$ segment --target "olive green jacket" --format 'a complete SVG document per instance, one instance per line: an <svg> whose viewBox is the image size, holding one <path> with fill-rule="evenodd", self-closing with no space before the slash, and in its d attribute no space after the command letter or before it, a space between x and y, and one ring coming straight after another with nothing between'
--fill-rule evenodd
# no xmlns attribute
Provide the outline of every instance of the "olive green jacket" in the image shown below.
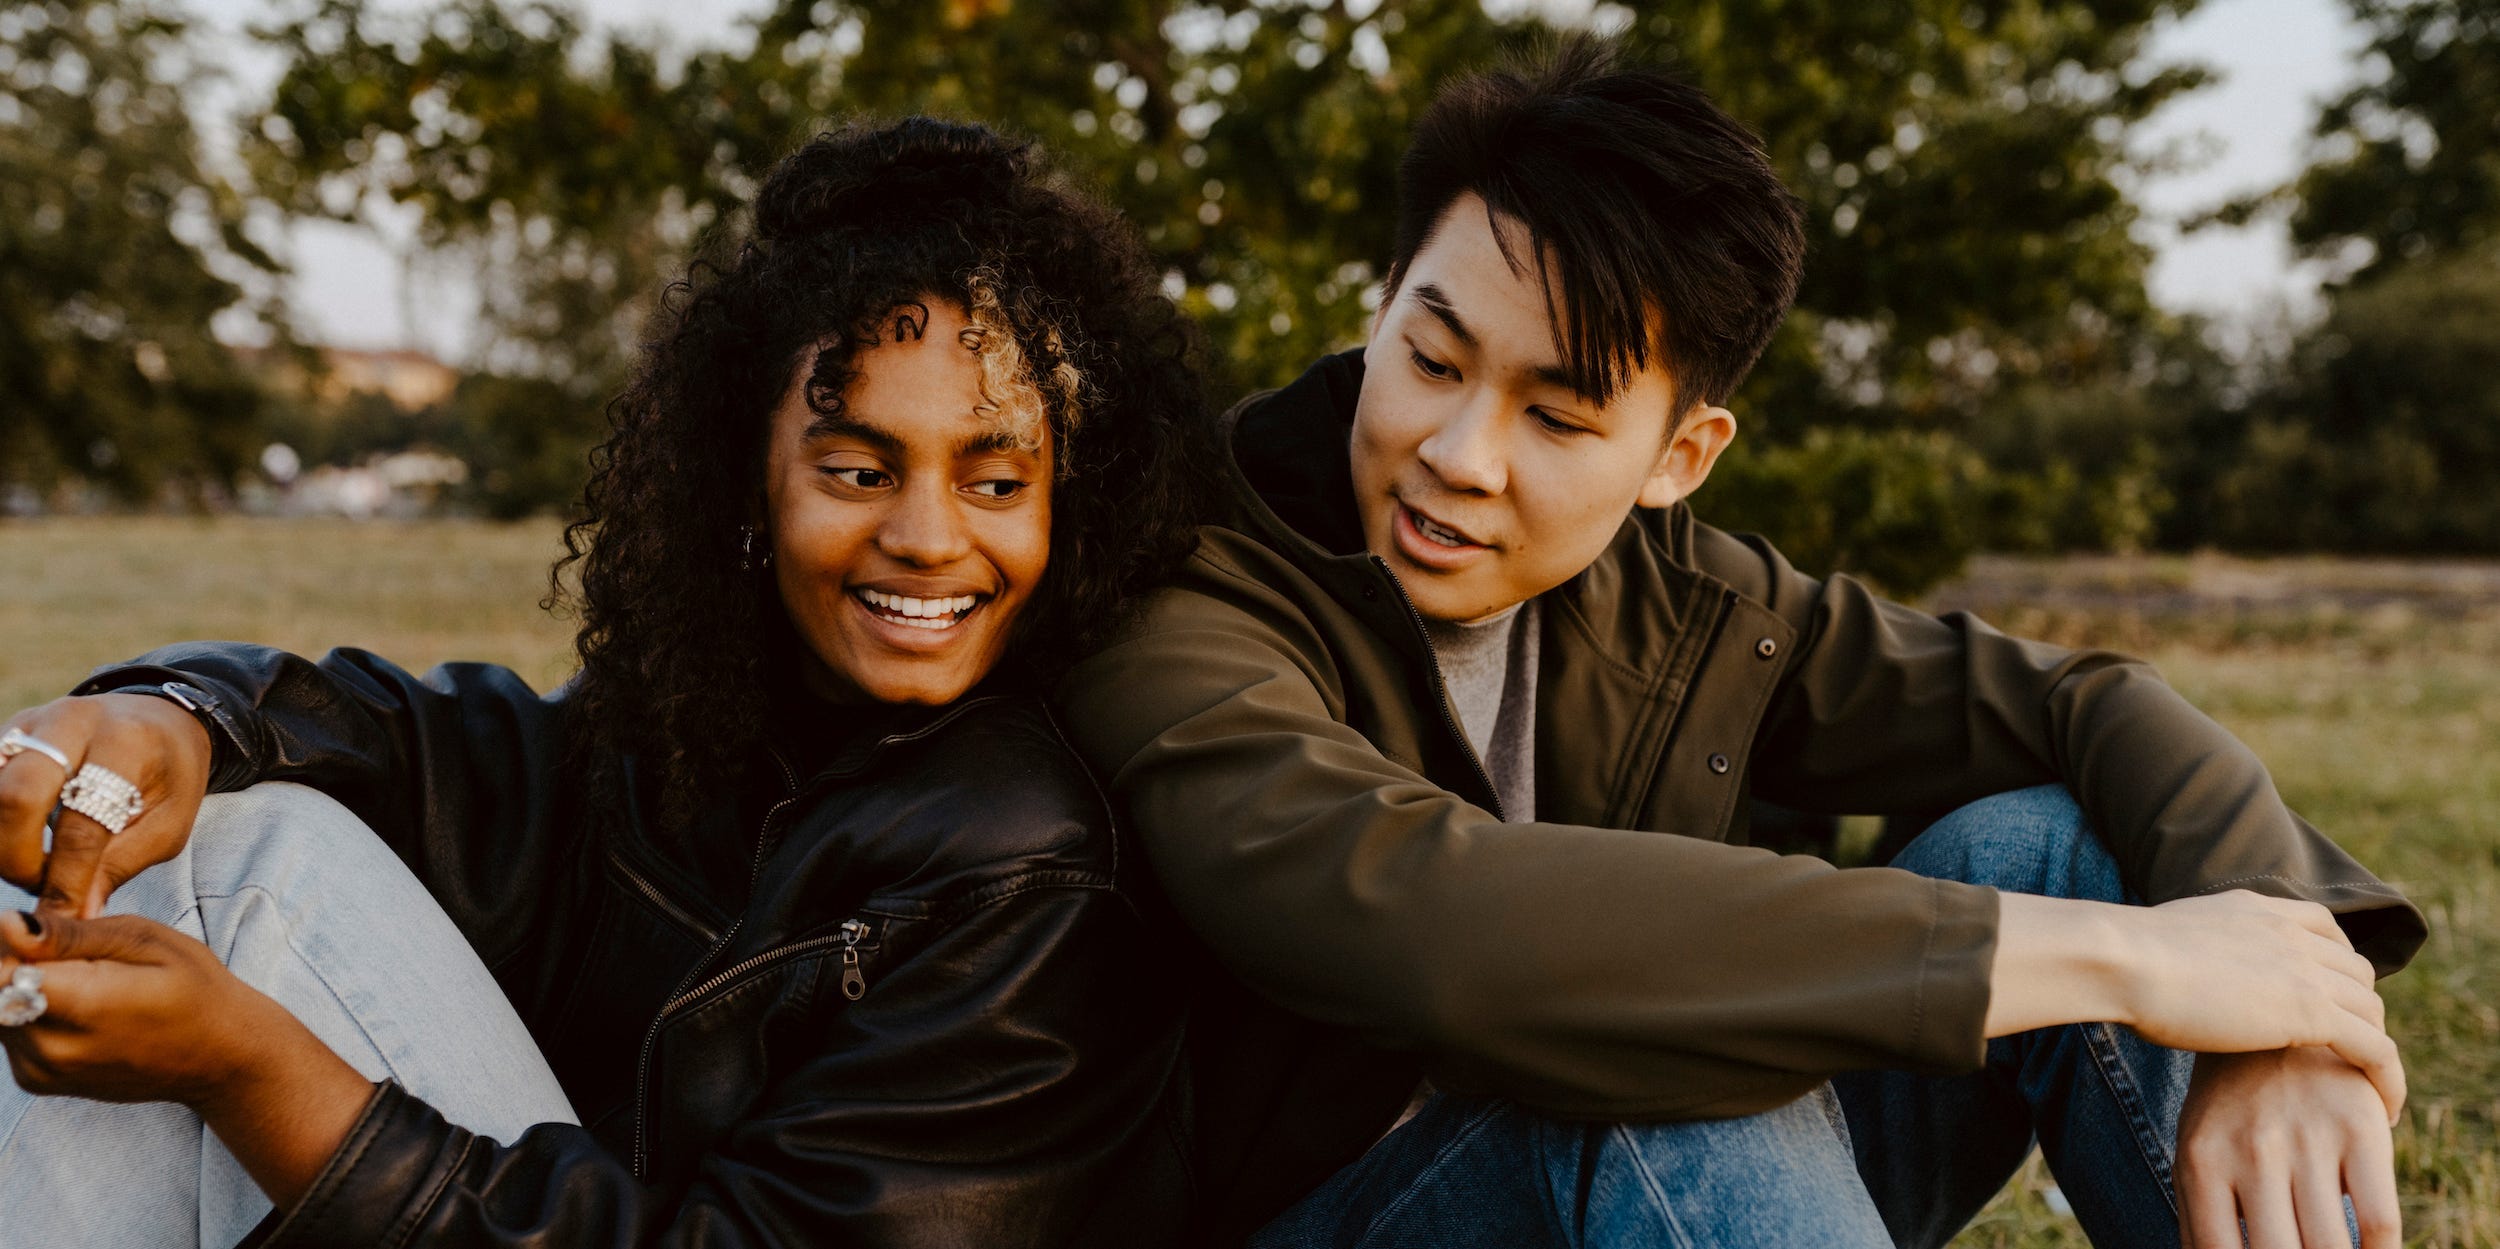
<svg viewBox="0 0 2500 1249"><path fill-rule="evenodd" d="M1592 567L1542 598L1534 823L1507 823L1447 703L1422 623L1385 565L1361 549L1346 450L1361 360L1349 352L1227 414L1232 510L1136 626L1072 673L1062 701L1075 740L1130 817L1175 910L1236 977L1300 1017L1406 1055L1442 1088L1498 1094L1559 1115L1601 1118L1713 1118L1770 1109L1849 1069L1969 1070L1980 1063L1998 909L1994 890L1743 846L1748 796L1811 812L1939 812L1997 791L2064 781L2114 852L2132 892L2151 902L2239 887L2326 904L2384 973L2403 964L2426 934L2421 913L2286 808L2255 755L2135 660L2011 638L1964 614L1939 618L1879 599L1855 579L1801 575L1764 541L1699 525L1685 507L1635 513ZM1384 1086L1363 1113L1393 1115L1404 1090Z"/></svg>

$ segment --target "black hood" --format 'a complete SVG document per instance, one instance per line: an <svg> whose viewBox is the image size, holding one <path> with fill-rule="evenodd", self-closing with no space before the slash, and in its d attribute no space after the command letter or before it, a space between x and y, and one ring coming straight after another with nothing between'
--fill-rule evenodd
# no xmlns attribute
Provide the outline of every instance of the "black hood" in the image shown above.
<svg viewBox="0 0 2500 1249"><path fill-rule="evenodd" d="M1364 371L1362 350L1355 349L1320 359L1290 385L1246 398L1226 416L1224 432L1237 497L1234 505L1294 533L1334 555L1361 555L1365 546L1351 481L1350 436Z"/></svg>

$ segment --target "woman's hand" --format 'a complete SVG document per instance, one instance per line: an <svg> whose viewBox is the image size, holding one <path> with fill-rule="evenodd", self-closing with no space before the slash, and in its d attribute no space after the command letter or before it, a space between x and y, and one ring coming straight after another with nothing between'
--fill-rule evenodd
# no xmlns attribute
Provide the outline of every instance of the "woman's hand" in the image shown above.
<svg viewBox="0 0 2500 1249"><path fill-rule="evenodd" d="M2176 1179L2185 1249L2241 1249L2243 1219L2248 1249L2344 1249L2351 1244L2341 1197L2350 1194L2363 1249L2395 1249L2400 1243L2400 1212L2393 1173L2392 1142L2379 1097L2368 1078L2329 1050L2304 1048L2257 1053L2200 1055L2182 1113Z"/></svg>
<svg viewBox="0 0 2500 1249"><path fill-rule="evenodd" d="M41 751L29 748L0 763L0 878L38 895L42 914L84 918L99 915L111 892L144 868L174 858L186 843L204 794L211 765L211 743L205 728L179 705L150 695L107 694L60 699L19 713L0 728L17 730L61 752L67 767ZM112 771L138 787L145 809L118 835L83 814L61 810L47 860L43 832L71 775L90 764Z"/></svg>
<svg viewBox="0 0 2500 1249"><path fill-rule="evenodd" d="M47 1008L35 1022L0 1029L13 1077L27 1092L116 1102L173 1101L189 1106L215 1131L278 1208L287 1209L305 1192L353 1127L374 1088L280 1005L231 974L204 944L156 922L129 915L87 920L19 913L0 916L0 983L22 962L39 968Z"/></svg>

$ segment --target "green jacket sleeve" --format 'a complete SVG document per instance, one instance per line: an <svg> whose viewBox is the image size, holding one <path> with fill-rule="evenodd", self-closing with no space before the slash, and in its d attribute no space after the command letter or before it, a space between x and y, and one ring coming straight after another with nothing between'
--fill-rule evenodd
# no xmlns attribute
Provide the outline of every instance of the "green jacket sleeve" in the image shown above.
<svg viewBox="0 0 2500 1249"><path fill-rule="evenodd" d="M1753 752L1753 790L1769 800L1808 811L1943 811L1987 794L2040 783L2065 782L2116 858L2128 888L2148 904L2237 888L2320 903L2335 912L2354 943L2385 975L2401 967L2426 937L2425 919L2417 909L2288 808L2255 753L2178 694L2147 664L2105 651L2073 650L2006 636L1966 613L1936 617L1883 600L1846 575L1820 582L1799 573L1765 543L1696 526L1695 553L1702 566L1787 619L1800 636Z"/></svg>
<svg viewBox="0 0 2500 1249"><path fill-rule="evenodd" d="M1979 1063L1997 910L1994 892L1884 869L1836 870L1823 862L1681 836L1554 824L1505 824L1385 756L1345 722L1348 690L1309 623L1284 595L1201 554L1136 627L1073 672L1062 694L1074 738L1130 816L1176 908L1235 974L1288 1009L1418 1050L1441 1087L1501 1094L1556 1115L1702 1119L1751 1113L1795 1099L1835 1072L1859 1067L1965 1070Z"/></svg>

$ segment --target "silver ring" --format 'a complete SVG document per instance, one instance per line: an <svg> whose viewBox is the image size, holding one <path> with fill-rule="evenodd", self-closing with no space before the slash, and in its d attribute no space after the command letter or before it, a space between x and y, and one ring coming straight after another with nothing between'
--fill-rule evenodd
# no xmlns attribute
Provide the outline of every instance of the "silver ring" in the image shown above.
<svg viewBox="0 0 2500 1249"><path fill-rule="evenodd" d="M140 789L121 775L93 762L81 767L60 791L61 808L87 816L113 834L119 834L146 809Z"/></svg>
<svg viewBox="0 0 2500 1249"><path fill-rule="evenodd" d="M43 975L41 969L31 965L20 965L6 986L0 988L0 1027L20 1027L38 1020L48 1008L48 1001L41 991Z"/></svg>
<svg viewBox="0 0 2500 1249"><path fill-rule="evenodd" d="M25 751L31 750L50 759L60 766L65 773L71 770L71 764L66 754L58 748L19 729L12 728L0 734L0 764Z"/></svg>

